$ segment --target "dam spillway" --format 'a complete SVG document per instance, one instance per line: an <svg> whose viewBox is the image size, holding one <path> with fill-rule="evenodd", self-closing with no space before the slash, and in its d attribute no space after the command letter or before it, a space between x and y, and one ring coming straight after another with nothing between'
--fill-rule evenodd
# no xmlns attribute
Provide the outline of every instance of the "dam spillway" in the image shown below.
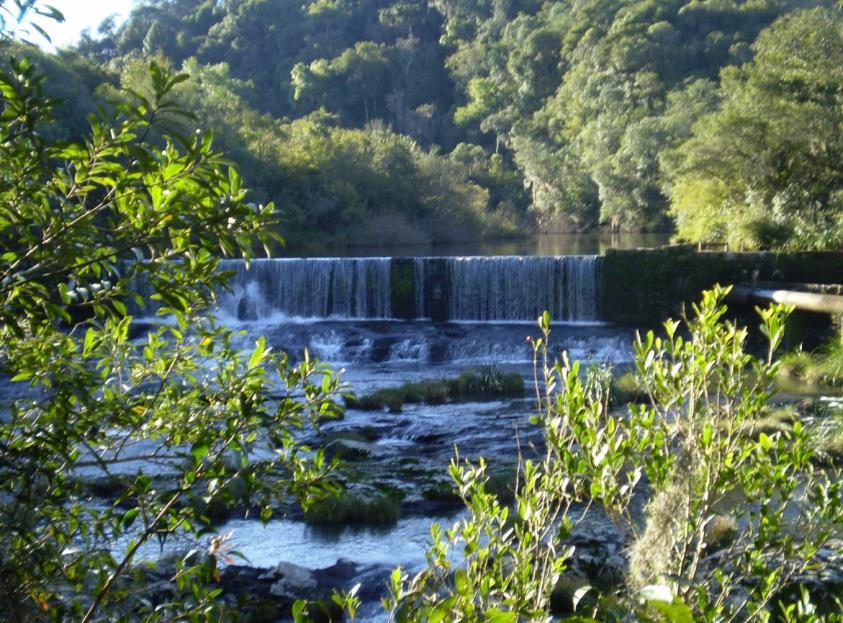
<svg viewBox="0 0 843 623"><path fill-rule="evenodd" d="M390 273L390 258L305 258L301 259L255 259L247 266L242 260L223 260L220 269L233 273L229 292L223 293L220 300L220 307L224 312L241 320L258 320L277 314L305 318L368 319L391 319Z"/></svg>
<svg viewBox="0 0 843 623"><path fill-rule="evenodd" d="M220 312L242 321L258 321L276 316L313 319L381 320L402 319L428 319L437 321L488 322L529 322L547 309L554 321L591 322L599 320L599 272L602 258L598 256L508 256L389 258L282 258L253 260L248 266L242 260L224 260L220 268L232 274L229 290L220 294Z"/></svg>

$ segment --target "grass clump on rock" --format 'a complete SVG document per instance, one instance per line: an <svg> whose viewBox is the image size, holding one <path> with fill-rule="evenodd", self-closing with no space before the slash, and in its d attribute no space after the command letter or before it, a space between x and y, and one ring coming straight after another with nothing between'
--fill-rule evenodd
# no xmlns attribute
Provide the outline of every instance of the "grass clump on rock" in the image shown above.
<svg viewBox="0 0 843 623"><path fill-rule="evenodd" d="M811 353L801 350L790 352L782 357L780 365L780 375L798 379L812 386L838 387L843 385L843 340L838 339L815 352Z"/></svg>
<svg viewBox="0 0 843 623"><path fill-rule="evenodd" d="M398 387L382 389L361 397L345 396L346 404L349 408L365 410L381 410L386 409L392 412L400 412L404 404L427 404L436 405L451 402L478 400L490 400L523 396L525 392L524 378L519 374L504 372L493 366L485 366L478 369L466 370L456 377L449 379L427 379L417 382L407 383Z"/></svg>
<svg viewBox="0 0 843 623"><path fill-rule="evenodd" d="M387 526L395 524L399 516L399 507L400 501L395 494L355 491L346 491L336 496L325 497L314 502L305 510L304 518L307 523L324 526L365 525L374 525Z"/></svg>

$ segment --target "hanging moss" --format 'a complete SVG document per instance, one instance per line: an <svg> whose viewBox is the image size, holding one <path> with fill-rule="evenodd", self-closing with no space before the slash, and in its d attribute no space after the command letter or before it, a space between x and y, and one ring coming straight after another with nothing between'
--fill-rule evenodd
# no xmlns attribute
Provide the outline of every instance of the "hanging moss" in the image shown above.
<svg viewBox="0 0 843 623"><path fill-rule="evenodd" d="M412 259L406 258L395 258L391 261L390 274L390 291L392 314L393 318L408 319L414 319L421 315L416 309L415 292L415 265Z"/></svg>

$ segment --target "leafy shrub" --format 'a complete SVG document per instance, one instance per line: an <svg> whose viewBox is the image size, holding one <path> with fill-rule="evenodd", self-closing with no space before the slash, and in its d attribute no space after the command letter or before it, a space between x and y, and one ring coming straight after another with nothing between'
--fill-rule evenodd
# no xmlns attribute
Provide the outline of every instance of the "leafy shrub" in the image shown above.
<svg viewBox="0 0 843 623"><path fill-rule="evenodd" d="M726 289L716 287L705 294L687 323L688 339L679 335L680 322L666 321L664 338L651 333L635 342L637 378L653 402L631 406L628 419L609 415L605 375L598 372L581 375L578 362L548 362L549 315L539 321L544 336L534 341L535 356L545 384L537 422L544 426L547 449L543 460L523 462L511 507L490 492L486 463L452 462L450 472L469 515L447 530L433 524L427 567L410 579L400 568L393 573L387 606L394 621L549 620L552 596L576 551L567 542L573 528L588 519L580 508L599 507L627 537L631 568L618 594L597 596L577 620L621 621L633 616L646 621L734 620L767 621L787 589L818 569L815 555L843 523L841 484L836 475L813 470L810 437L798 421L789 431L746 435L741 427L760 413L771 395L772 381L778 367L771 358L782 339L787 312L778 306L761 312L763 330L771 345L764 361L744 352L747 330L723 320ZM642 517L637 516L633 502L644 495L648 500Z"/></svg>
<svg viewBox="0 0 843 623"><path fill-rule="evenodd" d="M121 608L132 611L133 621L232 617L213 584L218 550L202 563L183 559L174 580L179 597L157 608L135 601L139 588L127 583L137 551L151 539L182 531L201 537L209 524L208 506L256 505L267 520L276 499L296 495L303 500L333 488L328 478L333 467L319 451L307 459L294 442L294 431L337 412L338 377L308 356L298 365L272 353L262 338L246 358L233 344L233 335L205 317L226 277L218 269L220 256L254 257L253 242L271 243L274 208L249 204L239 176L212 147L210 134L183 135L173 124L180 114L170 95L184 77L150 65L151 97L136 95L94 120L84 143L51 142L41 132L57 103L43 96L44 78L26 61L11 60L11 69L0 72L3 115L0 120L0 368L13 382L30 384L0 423L0 597L6 621L121 619ZM160 305L158 313L172 318L134 341L126 301L145 302L144 294ZM115 485L108 500L94 501L82 475L93 471ZM130 459L149 462L169 477L153 481L146 467L112 480L112 471ZM267 438L278 451L272 460L250 461L257 444ZM270 387L284 386L287 399L269 401ZM147 456L130 452L133 447L151 447ZM0 0L0 11L12 6Z"/></svg>

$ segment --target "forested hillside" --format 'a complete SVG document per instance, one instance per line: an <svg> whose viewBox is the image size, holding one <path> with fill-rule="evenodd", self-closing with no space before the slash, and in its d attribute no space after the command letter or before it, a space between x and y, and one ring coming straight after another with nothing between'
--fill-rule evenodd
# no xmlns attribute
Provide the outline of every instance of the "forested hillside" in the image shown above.
<svg viewBox="0 0 843 623"><path fill-rule="evenodd" d="M55 59L42 58L57 95L74 101L54 130L73 135L83 126L85 110L103 98L116 97L118 84L144 93L145 63L153 57L191 75L179 88L181 103L197 113L197 122L214 130L218 146L237 163L260 200L274 200L283 213L283 231L297 242L318 231L324 239L357 242L456 240L540 230L577 231L601 226L618 230L675 229L683 239L729 242L750 247L840 247L843 235L843 7L831 0L368 0L146 0L121 27L110 23Z"/></svg>

